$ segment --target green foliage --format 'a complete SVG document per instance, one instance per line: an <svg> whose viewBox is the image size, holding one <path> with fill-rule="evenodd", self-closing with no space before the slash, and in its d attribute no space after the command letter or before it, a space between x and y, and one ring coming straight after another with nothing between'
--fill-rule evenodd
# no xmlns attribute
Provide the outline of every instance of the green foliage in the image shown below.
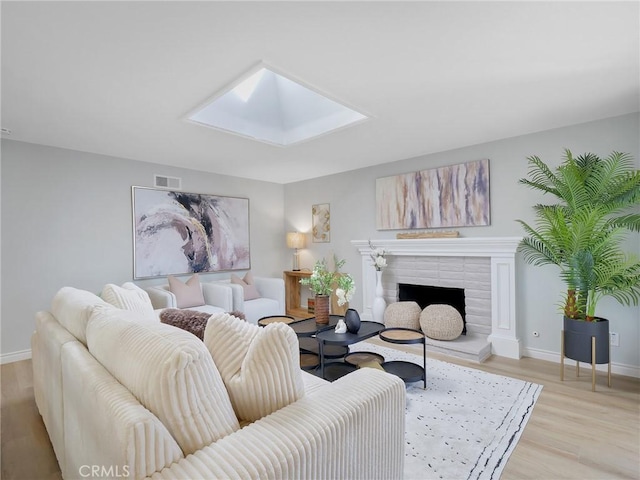
<svg viewBox="0 0 640 480"><path fill-rule="evenodd" d="M337 288L338 300L341 305L350 300L355 290L353 278L348 274L343 274L338 271L345 265L346 260L339 260L334 254L334 264L335 266L333 271L329 271L325 259L316 262L311 276L300 280L301 284L309 286L310 290L317 295L331 295L334 289Z"/></svg>
<svg viewBox="0 0 640 480"><path fill-rule="evenodd" d="M521 184L555 197L558 202L551 205L534 205L536 219L534 227L518 219L527 235L521 243L519 249L527 263L539 266L551 264L558 266L569 291L568 297L575 299L575 309L565 306L565 311L576 311L580 318L593 319L598 301L607 294L624 304L637 304L640 299L640 263L632 256L621 251L621 243L628 231L640 231L640 214L636 213L640 200L640 170L636 170L630 156L616 151L603 160L591 153L574 158L569 150L565 150L565 154L562 164L553 171L537 157L529 157L529 178L520 180Z"/></svg>

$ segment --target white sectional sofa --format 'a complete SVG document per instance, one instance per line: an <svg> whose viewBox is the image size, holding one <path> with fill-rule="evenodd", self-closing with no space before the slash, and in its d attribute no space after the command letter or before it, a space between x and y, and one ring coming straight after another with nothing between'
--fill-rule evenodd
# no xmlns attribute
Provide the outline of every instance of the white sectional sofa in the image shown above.
<svg viewBox="0 0 640 480"><path fill-rule="evenodd" d="M85 478L90 468L98 468L103 478L204 479L240 478L253 479L347 479L352 478L383 479L402 478L404 459L405 386L399 378L374 369L361 369L331 384L302 371L303 388L297 400L255 421L241 423L235 415L219 370L205 344L189 333L143 316L140 312L117 309L89 292L65 286L55 295L50 312L38 312L32 342L35 398L65 479ZM209 323L223 317L229 323L230 315L220 314L209 319ZM224 355L218 359L233 364L237 359Z"/></svg>

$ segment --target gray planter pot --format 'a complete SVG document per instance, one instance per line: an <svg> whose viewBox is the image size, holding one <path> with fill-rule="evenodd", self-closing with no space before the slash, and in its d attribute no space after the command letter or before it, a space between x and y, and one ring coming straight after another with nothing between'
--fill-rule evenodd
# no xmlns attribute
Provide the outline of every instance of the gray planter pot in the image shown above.
<svg viewBox="0 0 640 480"><path fill-rule="evenodd" d="M596 364L603 364L609 362L609 321L606 319L600 319L596 322L588 322L581 320L572 319L564 316L564 353L566 357L580 362L591 363L592 359L591 349L592 337L596 337Z"/></svg>

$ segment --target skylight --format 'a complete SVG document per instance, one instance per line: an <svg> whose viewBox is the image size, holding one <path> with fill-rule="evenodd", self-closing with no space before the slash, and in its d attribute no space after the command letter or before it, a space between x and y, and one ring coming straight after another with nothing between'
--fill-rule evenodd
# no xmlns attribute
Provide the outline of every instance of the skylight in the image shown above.
<svg viewBox="0 0 640 480"><path fill-rule="evenodd" d="M188 120L201 125L237 134L264 142L284 146L295 144L362 121L368 117L320 94L262 65L257 70L253 70L205 105L188 116Z"/></svg>
<svg viewBox="0 0 640 480"><path fill-rule="evenodd" d="M245 80L236 86L232 91L246 103L255 90L263 75L266 69L262 68Z"/></svg>

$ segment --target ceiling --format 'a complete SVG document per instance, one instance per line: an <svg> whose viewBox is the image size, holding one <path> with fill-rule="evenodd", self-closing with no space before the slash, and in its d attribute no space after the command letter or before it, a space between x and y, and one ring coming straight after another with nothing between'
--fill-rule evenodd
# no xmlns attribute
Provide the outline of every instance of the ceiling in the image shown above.
<svg viewBox="0 0 640 480"><path fill-rule="evenodd" d="M287 183L518 135L639 111L640 95L640 7L638 2L147 2L1 2L2 127L12 130L11 139L272 182ZM186 122L185 115L261 61L342 103L370 116L370 120L287 148L271 145Z"/></svg>

